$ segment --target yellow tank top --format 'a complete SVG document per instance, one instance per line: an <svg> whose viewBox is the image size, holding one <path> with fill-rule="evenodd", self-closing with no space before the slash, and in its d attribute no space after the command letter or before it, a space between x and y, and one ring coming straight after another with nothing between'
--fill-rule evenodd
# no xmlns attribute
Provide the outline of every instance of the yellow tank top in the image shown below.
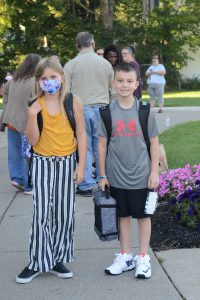
<svg viewBox="0 0 200 300"><path fill-rule="evenodd" d="M44 97L39 98L39 103L41 104L42 108L43 128L38 142L33 148L34 152L44 156L66 156L71 154L75 151L77 146L76 141L74 137L74 133L67 118L64 118L62 112L55 115L50 115L47 110L45 104Z"/></svg>

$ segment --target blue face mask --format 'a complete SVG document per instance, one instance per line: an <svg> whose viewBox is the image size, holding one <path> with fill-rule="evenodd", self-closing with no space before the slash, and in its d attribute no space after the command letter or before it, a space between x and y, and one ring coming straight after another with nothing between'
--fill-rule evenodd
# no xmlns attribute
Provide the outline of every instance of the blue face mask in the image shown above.
<svg viewBox="0 0 200 300"><path fill-rule="evenodd" d="M47 92L47 93L52 95L56 93L59 89L60 87L60 82L56 79L52 79L48 80L40 80L39 84L40 84L41 89L45 92Z"/></svg>

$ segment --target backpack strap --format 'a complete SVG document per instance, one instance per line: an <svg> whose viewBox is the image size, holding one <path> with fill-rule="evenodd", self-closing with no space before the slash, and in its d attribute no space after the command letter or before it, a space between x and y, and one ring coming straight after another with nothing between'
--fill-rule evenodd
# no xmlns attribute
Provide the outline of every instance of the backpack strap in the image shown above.
<svg viewBox="0 0 200 300"><path fill-rule="evenodd" d="M146 144L150 159L150 140L148 134L148 121L150 110L150 105L149 103L138 100L138 114L139 120L143 134L144 139Z"/></svg>
<svg viewBox="0 0 200 300"><path fill-rule="evenodd" d="M139 120L141 127L143 135L147 148L149 155L150 158L150 142L148 134L148 121L150 110L150 105L149 103L138 100L137 99L138 110L138 114ZM105 127L107 134L107 148L108 146L111 138L112 128L112 121L109 104L99 108L100 115Z"/></svg>
<svg viewBox="0 0 200 300"><path fill-rule="evenodd" d="M112 128L112 119L111 117L110 108L109 104L101 107L100 108L99 110L101 118L104 124L107 134L107 148L108 146L111 138Z"/></svg>
<svg viewBox="0 0 200 300"><path fill-rule="evenodd" d="M37 115L37 121L40 134L41 134L43 127L43 123L42 114L40 111ZM37 100L37 98L28 103L28 106L31 107L33 103Z"/></svg>
<svg viewBox="0 0 200 300"><path fill-rule="evenodd" d="M73 95L72 93L68 93L65 95L64 102L64 108L68 118L69 122L74 133L74 137L76 138L76 123L74 115L73 102ZM77 162L79 161L78 148L76 151L76 160Z"/></svg>
<svg viewBox="0 0 200 300"><path fill-rule="evenodd" d="M64 99L64 108L66 112L68 119L72 129L74 131L74 135L76 131L76 124L74 115L73 104L73 94L71 93L67 93Z"/></svg>
<svg viewBox="0 0 200 300"><path fill-rule="evenodd" d="M71 127L75 134L76 128L76 124L74 116L73 105L73 97L72 93L67 93L64 100L64 108L65 110L70 123ZM43 121L41 112L39 112L37 116L37 120L40 133L41 134L43 126ZM29 107L37 100L37 98L32 101L28 103Z"/></svg>

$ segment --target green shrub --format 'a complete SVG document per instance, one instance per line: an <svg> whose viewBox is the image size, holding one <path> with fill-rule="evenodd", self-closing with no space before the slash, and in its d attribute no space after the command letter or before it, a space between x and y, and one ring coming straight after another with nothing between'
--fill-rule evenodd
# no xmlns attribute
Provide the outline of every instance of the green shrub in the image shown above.
<svg viewBox="0 0 200 300"><path fill-rule="evenodd" d="M181 89L186 90L199 90L200 84L200 78L198 77L194 77L192 78L186 78L181 80Z"/></svg>

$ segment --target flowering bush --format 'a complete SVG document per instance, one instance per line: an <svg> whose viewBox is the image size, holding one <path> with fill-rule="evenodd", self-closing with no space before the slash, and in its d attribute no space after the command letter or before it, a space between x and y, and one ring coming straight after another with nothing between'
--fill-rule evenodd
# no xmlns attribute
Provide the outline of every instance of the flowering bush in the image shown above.
<svg viewBox="0 0 200 300"><path fill-rule="evenodd" d="M192 167L188 164L183 168L173 169L169 171L164 171L160 176L160 184L158 189L159 199L161 201L169 201L176 215L177 220L181 223L193 228L198 228L200 231L200 165L196 165Z"/></svg>
<svg viewBox="0 0 200 300"><path fill-rule="evenodd" d="M186 188L188 190L192 190L197 187L196 186L196 181L200 179L200 165L196 165L192 167L191 168L189 164L186 164L184 168L172 169L168 171L164 171L160 176L160 182L158 190L159 197L161 201L164 200L169 200L175 197L177 197L181 195L185 192Z"/></svg>
<svg viewBox="0 0 200 300"><path fill-rule="evenodd" d="M174 210L176 214L176 218L179 222L188 226L189 227L194 228L200 230L200 181L197 181L196 184L197 185L195 189L191 190L191 189L187 190L180 196L176 198L174 198L171 202L173 209Z"/></svg>

